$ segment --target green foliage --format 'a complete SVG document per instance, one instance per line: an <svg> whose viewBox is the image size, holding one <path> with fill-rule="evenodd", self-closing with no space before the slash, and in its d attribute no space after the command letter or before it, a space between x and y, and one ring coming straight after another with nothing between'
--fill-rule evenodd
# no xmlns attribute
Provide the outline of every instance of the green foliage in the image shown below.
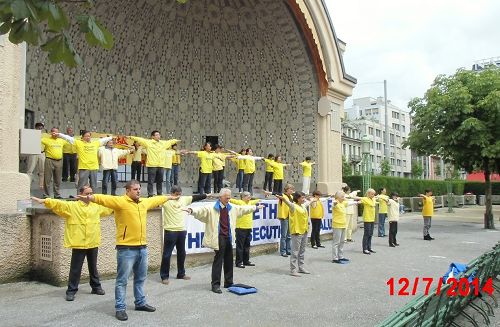
<svg viewBox="0 0 500 327"><path fill-rule="evenodd" d="M391 167L389 161L387 159L383 159L380 164L381 173L379 174L382 176L388 176L391 170Z"/></svg>
<svg viewBox="0 0 500 327"><path fill-rule="evenodd" d="M345 176L351 176L353 172L352 173L352 168L350 164L345 156L342 156L342 175Z"/></svg>
<svg viewBox="0 0 500 327"><path fill-rule="evenodd" d="M420 179L422 175L423 171L423 167L421 163L419 161L415 160L413 160L411 164L411 174L414 179Z"/></svg>
<svg viewBox="0 0 500 327"><path fill-rule="evenodd" d="M485 187L486 187L484 182L474 182L466 181L464 187L464 193L471 193L477 195L485 195ZM492 189L492 194L499 195L500 195L500 182L493 182L491 183Z"/></svg>
<svg viewBox="0 0 500 327"><path fill-rule="evenodd" d="M65 10L78 5L81 12L76 15L76 20L78 24L80 33L84 35L87 42L90 46L99 46L107 50L112 49L114 43L113 36L95 16L87 14L86 11L94 6L94 0L80 1L42 0L0 0L0 35L7 34L10 42L17 44L25 42L33 46L39 46L44 51L48 52L48 57L51 63L62 62L71 68L82 64L82 60L74 47L69 31L73 28L72 22L66 14ZM178 3L183 4L189 0L177 0ZM61 3L68 4L61 7Z"/></svg>
<svg viewBox="0 0 500 327"><path fill-rule="evenodd" d="M417 194L425 192L423 191L429 188L433 190L434 195L447 195L447 181L442 181L418 179L412 179L397 177L376 176L372 176L371 181L371 186L376 190L383 187L387 189L388 194L391 192L398 192L400 196L409 197L417 196ZM343 182L348 184L352 190L362 189L362 176L349 176L343 178ZM458 180L460 181L452 181L453 193L460 195L464 194L464 181Z"/></svg>

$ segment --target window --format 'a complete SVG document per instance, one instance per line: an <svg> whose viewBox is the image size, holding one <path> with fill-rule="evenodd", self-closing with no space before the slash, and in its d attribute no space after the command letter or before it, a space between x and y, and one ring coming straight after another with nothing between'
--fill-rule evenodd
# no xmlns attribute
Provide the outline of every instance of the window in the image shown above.
<svg viewBox="0 0 500 327"><path fill-rule="evenodd" d="M401 160L399 159L397 159L397 166L401 166Z"/></svg>
<svg viewBox="0 0 500 327"><path fill-rule="evenodd" d="M348 129L347 134L348 137L351 137L351 129Z"/></svg>
<svg viewBox="0 0 500 327"><path fill-rule="evenodd" d="M392 118L397 119L399 119L400 115L398 112L392 111Z"/></svg>
<svg viewBox="0 0 500 327"><path fill-rule="evenodd" d="M382 159L381 160L381 156L377 156L377 163L380 163Z"/></svg>
<svg viewBox="0 0 500 327"><path fill-rule="evenodd" d="M370 143L370 147L373 151L374 147L374 143L372 140Z"/></svg>
<svg viewBox="0 0 500 327"><path fill-rule="evenodd" d="M381 130L380 129L376 129L376 135L377 137L381 137Z"/></svg>
<svg viewBox="0 0 500 327"><path fill-rule="evenodd" d="M361 110L359 110L359 115L362 116L363 116L363 111Z"/></svg>
<svg viewBox="0 0 500 327"><path fill-rule="evenodd" d="M401 125L402 131L402 132L406 132L405 126L403 125Z"/></svg>
<svg viewBox="0 0 500 327"><path fill-rule="evenodd" d="M374 131L375 130L371 127L369 127L368 130L369 130L369 134L372 135L373 135Z"/></svg>
<svg viewBox="0 0 500 327"><path fill-rule="evenodd" d="M376 144L376 148L377 150L381 150L381 143L377 142Z"/></svg>
<svg viewBox="0 0 500 327"><path fill-rule="evenodd" d="M390 144L393 145L395 144L394 138L394 134L391 133L390 136Z"/></svg>
<svg viewBox="0 0 500 327"><path fill-rule="evenodd" d="M349 145L349 156L353 155L352 154L352 145Z"/></svg>
<svg viewBox="0 0 500 327"><path fill-rule="evenodd" d="M403 167L407 167L406 166L407 161L405 160L403 160Z"/></svg>
<svg viewBox="0 0 500 327"><path fill-rule="evenodd" d="M343 149L343 155L346 156L346 144L344 144L342 145Z"/></svg>

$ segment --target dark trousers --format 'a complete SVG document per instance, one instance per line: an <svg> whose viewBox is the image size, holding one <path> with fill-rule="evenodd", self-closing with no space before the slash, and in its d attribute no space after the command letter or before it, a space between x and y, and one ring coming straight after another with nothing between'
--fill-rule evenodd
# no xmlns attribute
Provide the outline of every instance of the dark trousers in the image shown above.
<svg viewBox="0 0 500 327"><path fill-rule="evenodd" d="M243 190L243 181L244 171L243 169L239 169L237 174L236 181L236 187L237 187L239 192L242 192Z"/></svg>
<svg viewBox="0 0 500 327"><path fill-rule="evenodd" d="M63 162L62 179L63 181L67 181L69 176L70 182L75 182L75 178L77 170L77 154L70 154L64 153L63 156Z"/></svg>
<svg viewBox="0 0 500 327"><path fill-rule="evenodd" d="M87 261L90 279L90 285L92 289L100 289L101 285L99 280L99 276L97 268L97 264L98 248L84 249L72 249L72 253L69 276L67 294L74 294L78 291L78 287L81 275L82 268L85 257L87 257Z"/></svg>
<svg viewBox="0 0 500 327"><path fill-rule="evenodd" d="M244 264L249 263L250 249L251 233L252 229L248 229L236 228L235 232L236 236L236 258L235 265Z"/></svg>
<svg viewBox="0 0 500 327"><path fill-rule="evenodd" d="M371 250L371 244L374 228L374 222L364 222L364 231L362 244L363 248L363 251L367 250Z"/></svg>
<svg viewBox="0 0 500 327"><path fill-rule="evenodd" d="M211 190L211 182L212 174L210 173L202 173L200 172L199 174L198 191L199 194L209 194Z"/></svg>
<svg viewBox="0 0 500 327"><path fill-rule="evenodd" d="M247 173L249 174L244 174L243 179L243 191L247 191L253 195L253 185L254 173Z"/></svg>
<svg viewBox="0 0 500 327"><path fill-rule="evenodd" d="M274 172L266 172L265 175L265 179L263 189L267 191L272 191L273 173Z"/></svg>
<svg viewBox="0 0 500 327"><path fill-rule="evenodd" d="M312 246L319 246L321 245L320 236L321 225L322 219L313 219L309 220L311 221L312 228L310 240Z"/></svg>
<svg viewBox="0 0 500 327"><path fill-rule="evenodd" d="M158 195L162 195L162 186L163 182L164 170L162 167L148 167L148 182L147 189L149 198L150 197L154 195L154 192L153 183L156 183L156 190Z"/></svg>
<svg viewBox="0 0 500 327"><path fill-rule="evenodd" d="M175 246L177 254L177 278L183 278L185 275L185 270L184 266L186 255L185 247L186 231L172 231L164 230L164 241L163 252L160 270L160 276L162 280L169 279L170 261L172 253L174 246Z"/></svg>
<svg viewBox="0 0 500 327"><path fill-rule="evenodd" d="M179 164L173 164L172 167L171 180L171 184L174 185L179 185L178 178L179 174L180 166Z"/></svg>
<svg viewBox="0 0 500 327"><path fill-rule="evenodd" d="M103 170L102 190L102 194L107 194L109 181L111 180L111 195L116 195L117 183L117 171L113 169L109 169L111 170Z"/></svg>
<svg viewBox="0 0 500 327"><path fill-rule="evenodd" d="M224 285L229 285L233 283L233 256L232 245L229 237L224 237L219 235L219 250L215 250L215 254L214 259L212 266L212 283L211 281L212 288L220 288L221 282L221 276L222 266L224 266Z"/></svg>
<svg viewBox="0 0 500 327"><path fill-rule="evenodd" d="M389 245L397 243L396 238L398 227L398 222L396 221L393 221L389 222Z"/></svg>
<svg viewBox="0 0 500 327"><path fill-rule="evenodd" d="M214 185L214 193L219 193L223 186L224 173L224 169L216 171L213 171Z"/></svg>
<svg viewBox="0 0 500 327"><path fill-rule="evenodd" d="M283 192L283 180L274 180L274 183L272 192L278 194L282 194Z"/></svg>
<svg viewBox="0 0 500 327"><path fill-rule="evenodd" d="M133 161L131 165L131 179L134 180L141 181L141 175L142 165L141 161Z"/></svg>

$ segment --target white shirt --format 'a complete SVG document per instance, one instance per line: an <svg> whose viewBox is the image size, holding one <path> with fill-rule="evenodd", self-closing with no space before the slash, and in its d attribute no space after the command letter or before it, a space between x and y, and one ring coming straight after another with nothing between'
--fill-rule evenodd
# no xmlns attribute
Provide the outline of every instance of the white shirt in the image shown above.
<svg viewBox="0 0 500 327"><path fill-rule="evenodd" d="M130 150L124 150L113 148L101 147L99 148L98 157L99 155L101 165L103 170L108 170L112 169L117 170L118 168L118 159L130 153L132 151Z"/></svg>
<svg viewBox="0 0 500 327"><path fill-rule="evenodd" d="M399 202L396 201L391 198L390 197L388 204L388 220L391 221L396 221L396 223L399 219Z"/></svg>

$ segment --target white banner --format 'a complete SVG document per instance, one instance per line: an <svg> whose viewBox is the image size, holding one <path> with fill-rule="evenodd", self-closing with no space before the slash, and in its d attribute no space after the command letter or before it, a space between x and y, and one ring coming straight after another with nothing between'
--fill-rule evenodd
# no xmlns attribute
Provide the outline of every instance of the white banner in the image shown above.
<svg viewBox="0 0 500 327"><path fill-rule="evenodd" d="M280 221L277 217L277 199L272 200L263 200L259 203L265 206L264 208L254 212L253 217L253 227L251 235L252 239L251 246L260 244L273 243L279 242L281 233L280 228ZM214 250L202 247L202 242L205 228L205 224L199 221L192 216L186 213L185 221L187 233L186 240L186 253L201 253L214 251ZM332 198L322 199L324 211L324 217L322 221L321 234L332 232ZM210 205L214 205L215 202L195 202L189 207L198 207ZM310 221L309 223L309 235L311 230ZM234 236L233 237L233 247L235 247Z"/></svg>

